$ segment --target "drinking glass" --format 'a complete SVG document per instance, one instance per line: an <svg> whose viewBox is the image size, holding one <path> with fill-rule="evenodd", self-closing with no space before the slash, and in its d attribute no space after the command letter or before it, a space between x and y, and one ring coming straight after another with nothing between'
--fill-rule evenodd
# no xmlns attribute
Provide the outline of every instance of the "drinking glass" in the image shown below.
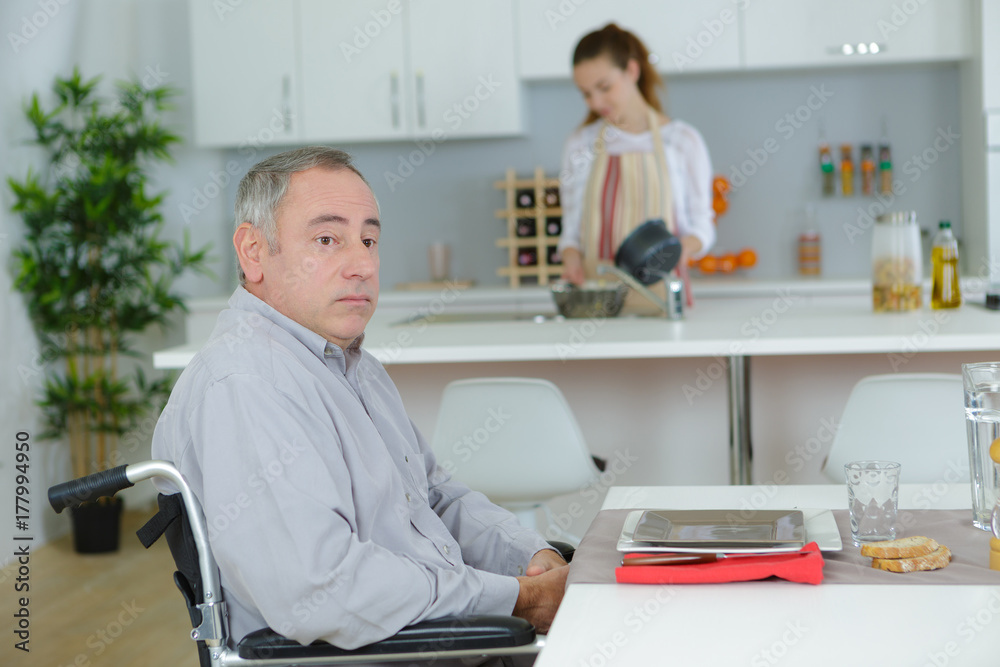
<svg viewBox="0 0 1000 667"><path fill-rule="evenodd" d="M1000 467L992 461L989 454L990 446L1000 435L1000 362L982 362L962 365L964 396L970 464L973 516L973 525L984 530L991 530L991 514L1000 493Z"/></svg>
<svg viewBox="0 0 1000 667"><path fill-rule="evenodd" d="M428 253L429 271L431 280L437 282L443 281L450 278L451 268L451 248L447 243L439 242L433 242L428 247Z"/></svg>
<svg viewBox="0 0 1000 667"><path fill-rule="evenodd" d="M845 464L852 536L855 546L861 543L895 539L896 533L900 464L896 462L884 461L854 461Z"/></svg>

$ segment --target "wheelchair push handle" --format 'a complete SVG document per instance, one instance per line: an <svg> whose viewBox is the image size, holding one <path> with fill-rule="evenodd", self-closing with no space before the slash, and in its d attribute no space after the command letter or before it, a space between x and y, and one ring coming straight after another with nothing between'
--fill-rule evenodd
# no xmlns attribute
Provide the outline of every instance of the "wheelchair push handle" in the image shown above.
<svg viewBox="0 0 1000 667"><path fill-rule="evenodd" d="M48 491L49 501L56 513L60 513L63 509L75 507L103 496L111 496L119 491L134 485L127 477L126 473L127 465L122 465L107 470L95 473L52 486Z"/></svg>

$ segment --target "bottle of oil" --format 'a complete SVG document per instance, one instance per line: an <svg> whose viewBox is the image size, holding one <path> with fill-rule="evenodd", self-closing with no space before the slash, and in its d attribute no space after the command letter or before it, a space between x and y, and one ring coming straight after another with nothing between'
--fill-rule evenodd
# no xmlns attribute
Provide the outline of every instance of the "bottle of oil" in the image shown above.
<svg viewBox="0 0 1000 667"><path fill-rule="evenodd" d="M961 305L961 299L958 270L958 253L957 242L951 231L950 221L940 221L939 230L933 241L931 255L932 270L931 291L931 306L935 309L955 308Z"/></svg>

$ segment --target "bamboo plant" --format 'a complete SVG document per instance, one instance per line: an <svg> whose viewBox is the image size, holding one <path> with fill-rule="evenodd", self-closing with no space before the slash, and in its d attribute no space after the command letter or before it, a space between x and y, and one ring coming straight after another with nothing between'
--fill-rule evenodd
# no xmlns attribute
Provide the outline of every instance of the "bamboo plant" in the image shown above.
<svg viewBox="0 0 1000 667"><path fill-rule="evenodd" d="M99 78L84 80L77 69L69 78L56 78L53 88L56 100L51 109L45 109L36 92L24 109L34 135L31 141L47 153L49 167L40 173L31 169L23 180L8 179L16 200L12 208L26 225L23 241L14 251L14 284L25 300L47 363L39 401L47 427L43 437L68 439L75 478L122 463L117 442L169 392L169 377L148 381L139 365L127 357L137 357L132 338L154 324L165 325L168 314L185 306L171 285L186 270L205 271L207 248L191 251L186 235L182 243L161 239L163 193L150 193L150 166L171 159L170 148L180 140L157 120L175 92L167 87L147 88L135 81L118 83L115 99L101 99L97 93Z"/></svg>

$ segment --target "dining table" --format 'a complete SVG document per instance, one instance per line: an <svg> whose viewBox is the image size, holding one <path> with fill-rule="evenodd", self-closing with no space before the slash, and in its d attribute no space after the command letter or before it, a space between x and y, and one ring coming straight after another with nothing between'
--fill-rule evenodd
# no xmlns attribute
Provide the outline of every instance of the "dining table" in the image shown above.
<svg viewBox="0 0 1000 667"><path fill-rule="evenodd" d="M784 485L610 487L601 509L582 540L570 566L566 592L535 667L603 667L611 665L650 665L747 666L806 665L813 667L873 664L914 667L1000 665L1000 572L988 569L990 533L972 526L970 484L941 482L899 485L897 536L924 535L951 547L952 563L940 570L900 573L875 570L851 540L846 488L840 484ZM806 540L817 538L823 547L822 583L797 583L776 578L726 583L653 584L616 583L615 571L622 559L618 549L623 524L629 513L642 509L723 510L747 517L760 510L802 510L806 520Z"/></svg>

